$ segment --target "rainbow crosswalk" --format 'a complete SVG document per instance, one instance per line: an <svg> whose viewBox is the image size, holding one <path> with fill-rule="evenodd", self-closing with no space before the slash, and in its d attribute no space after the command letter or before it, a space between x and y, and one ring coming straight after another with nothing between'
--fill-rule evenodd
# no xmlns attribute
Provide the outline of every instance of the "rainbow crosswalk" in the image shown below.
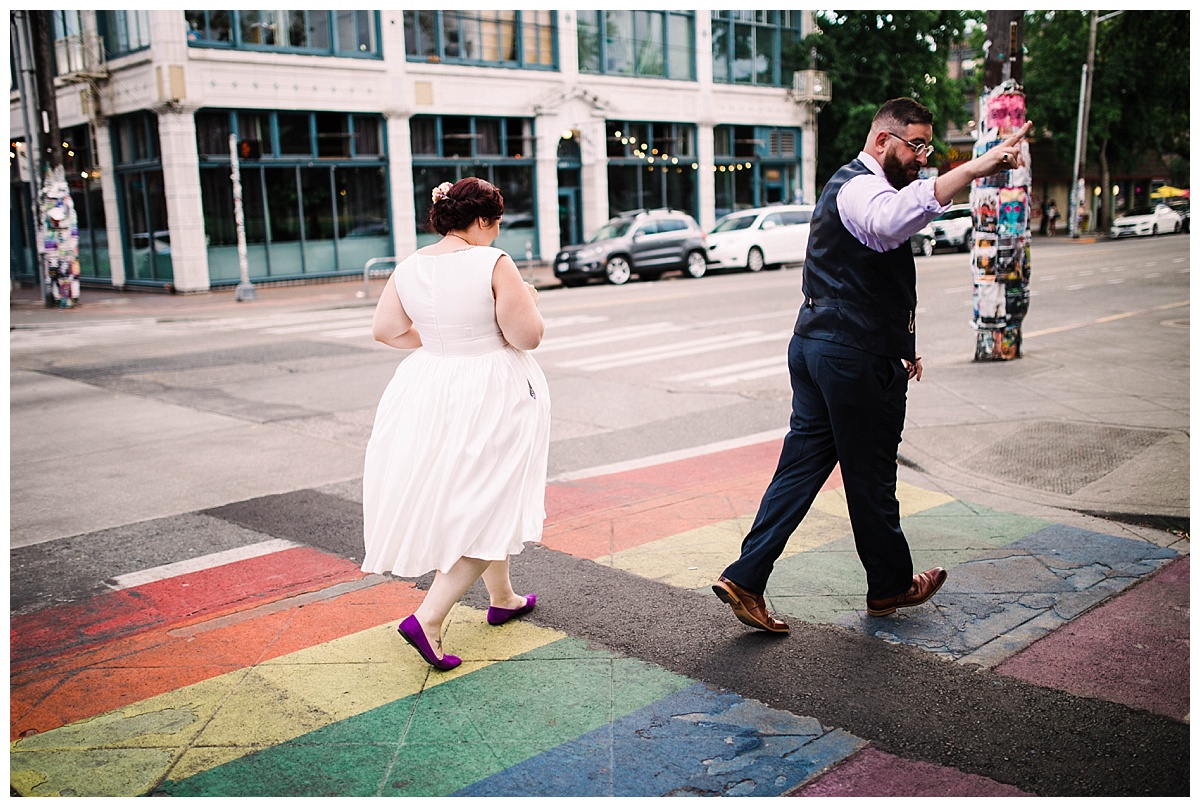
<svg viewBox="0 0 1200 807"><path fill-rule="evenodd" d="M812 787L847 796L870 792L835 787L839 775L874 780L917 764L877 750L860 736L675 671L653 652L622 653L531 618L494 628L469 604L456 605L447 630L446 645L465 662L451 673L432 672L395 633L395 624L423 595L412 582L362 574L355 563L324 550L280 542L277 550L201 568L179 567L93 598L11 618L10 783L20 795L369 796L521 795L525 796L780 795ZM1003 513L908 484L899 486L902 515L918 567L927 561L950 568L950 581L935 603L887 620L867 618L840 478L834 474L781 560L767 593L773 608L798 622L831 625L932 654L947 662L993 667L1172 560L1177 553L1150 543ZM778 440L662 464L549 486L544 548L578 567L581 586L594 566L696 597L735 555L778 456ZM948 795L1015 795L1018 788L942 766L937 771Z"/></svg>

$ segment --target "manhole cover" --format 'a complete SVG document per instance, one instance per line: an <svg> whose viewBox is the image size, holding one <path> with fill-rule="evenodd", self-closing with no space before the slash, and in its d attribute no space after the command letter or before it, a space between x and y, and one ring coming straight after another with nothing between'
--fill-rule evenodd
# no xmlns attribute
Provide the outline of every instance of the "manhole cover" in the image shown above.
<svg viewBox="0 0 1200 807"><path fill-rule="evenodd" d="M1010 480L1023 486L1069 495L1102 478L1165 437L1167 432L1075 423L1035 423L1008 436L1004 441L986 446L965 458L965 465L989 475Z"/></svg>

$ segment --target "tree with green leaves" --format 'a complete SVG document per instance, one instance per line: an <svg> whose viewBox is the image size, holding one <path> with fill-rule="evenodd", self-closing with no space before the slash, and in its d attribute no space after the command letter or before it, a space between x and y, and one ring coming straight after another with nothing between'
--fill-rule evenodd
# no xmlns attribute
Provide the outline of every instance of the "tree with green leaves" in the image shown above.
<svg viewBox="0 0 1200 807"><path fill-rule="evenodd" d="M794 49L791 60L800 67L808 65L826 72L832 81L833 99L821 109L818 121L817 185L821 185L842 165L860 151L876 110L887 100L902 96L914 98L934 112L935 127L951 122L962 124L975 116L966 108L963 82L948 77L948 60L952 45L963 42L970 28L983 18L981 12L953 11L855 11L824 11L815 13L819 31L801 40Z"/></svg>
<svg viewBox="0 0 1200 807"><path fill-rule="evenodd" d="M1092 86L1084 162L1090 171L1099 170L1101 188L1111 187L1111 167L1133 170L1150 152L1172 167L1172 184L1188 185L1190 154L1190 23L1188 11L1127 11L1097 24ZM1027 52L1024 71L1028 118L1051 137L1057 155L1070 165L1074 159L1079 104L1081 67L1086 63L1092 11L1030 11L1025 18L1024 40ZM1111 194L1106 194L1098 229L1104 229L1113 217Z"/></svg>

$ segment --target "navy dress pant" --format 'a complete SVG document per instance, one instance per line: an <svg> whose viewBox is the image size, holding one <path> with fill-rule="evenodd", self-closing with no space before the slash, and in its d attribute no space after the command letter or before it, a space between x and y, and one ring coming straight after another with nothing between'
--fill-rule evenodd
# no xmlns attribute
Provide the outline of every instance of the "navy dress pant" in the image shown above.
<svg viewBox="0 0 1200 807"><path fill-rule="evenodd" d="M867 599L879 599L903 593L912 586L913 566L909 547L900 527L899 505L896 494L898 448L905 417L908 376L902 360L878 356L841 344L793 335L788 353L794 408L775 474L763 498L755 520L742 545L740 558L726 569L723 576L749 591L763 593L774 564L839 461L857 553L867 573Z"/></svg>

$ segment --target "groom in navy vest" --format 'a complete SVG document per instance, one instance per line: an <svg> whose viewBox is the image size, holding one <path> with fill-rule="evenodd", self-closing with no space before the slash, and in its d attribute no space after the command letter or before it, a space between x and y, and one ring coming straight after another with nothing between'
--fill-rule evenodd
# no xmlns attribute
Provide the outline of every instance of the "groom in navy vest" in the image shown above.
<svg viewBox="0 0 1200 807"><path fill-rule="evenodd" d="M804 297L788 352L794 406L778 465L738 557L712 587L743 624L775 633L787 633L787 624L769 613L763 595L774 564L835 466L839 464L857 551L867 576L866 611L878 617L928 601L947 579L941 567L914 574L911 553L901 528L896 490L898 448L904 423L908 381L921 379L923 366L916 349L916 273L909 238L942 212L974 179L1021 165L1022 142L1032 124L985 153L935 178L917 179L933 150L932 113L910 98L898 98L885 103L876 113L862 153L835 173L822 192L812 219L803 277Z"/></svg>

